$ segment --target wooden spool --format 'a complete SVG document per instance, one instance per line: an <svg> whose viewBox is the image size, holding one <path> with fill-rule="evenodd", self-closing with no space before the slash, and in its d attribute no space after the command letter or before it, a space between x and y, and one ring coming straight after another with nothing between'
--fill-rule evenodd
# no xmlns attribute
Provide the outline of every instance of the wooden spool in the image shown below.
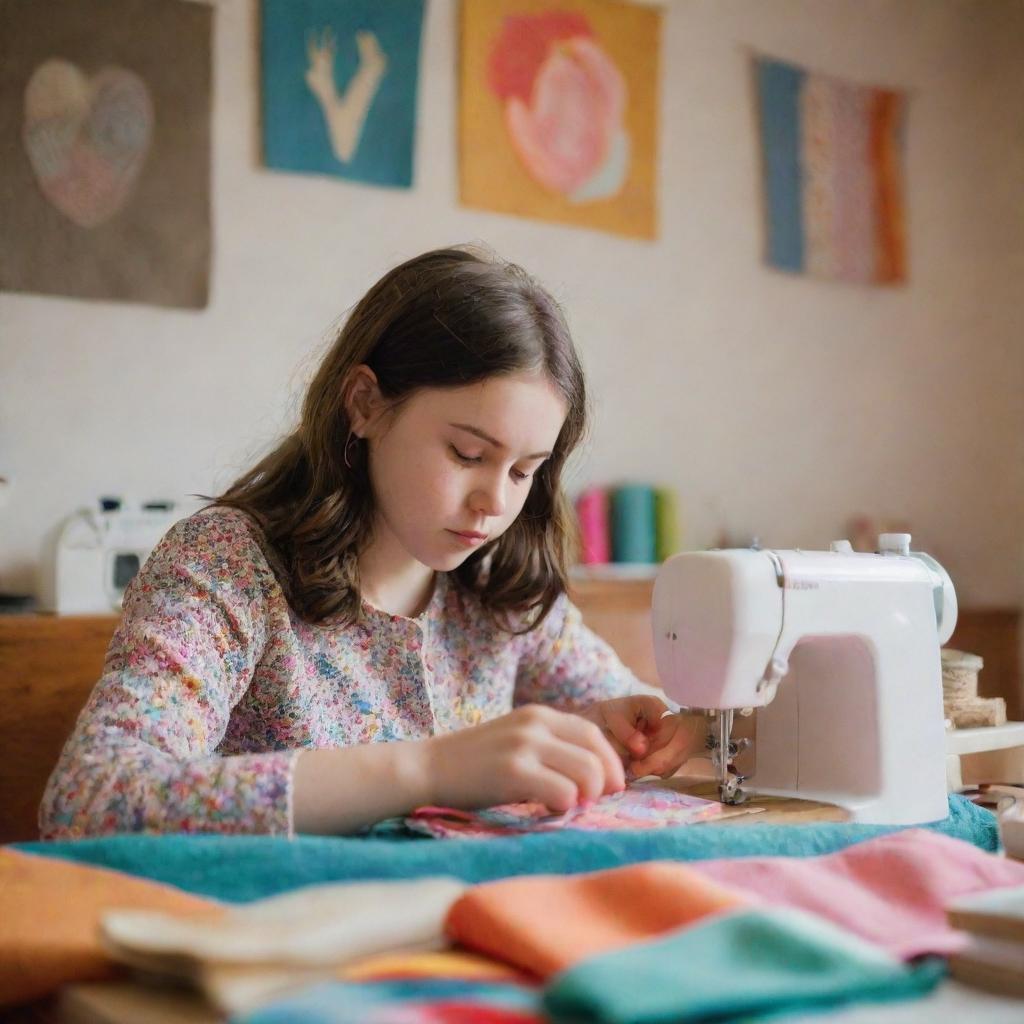
<svg viewBox="0 0 1024 1024"><path fill-rule="evenodd" d="M982 698L978 696L978 674L985 663L979 655L952 649L942 649L941 654L944 713L954 726L960 728L1004 725L1007 720L1005 699L1001 698Z"/></svg>

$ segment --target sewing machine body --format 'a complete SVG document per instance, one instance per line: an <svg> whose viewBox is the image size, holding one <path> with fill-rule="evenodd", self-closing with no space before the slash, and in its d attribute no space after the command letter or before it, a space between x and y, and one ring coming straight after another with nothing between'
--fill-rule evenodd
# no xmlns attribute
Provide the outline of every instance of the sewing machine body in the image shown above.
<svg viewBox="0 0 1024 1024"><path fill-rule="evenodd" d="M791 796L837 804L861 822L912 824L942 819L948 815L940 647L952 632L956 619L956 597L946 572L926 554L910 554L907 534L880 537L880 554L853 553L845 542L836 542L829 552L730 550L684 553L664 563L655 585L652 617L656 663L666 694L687 707L718 712L727 747L733 711L756 708L755 768L750 788L761 794ZM730 758L724 749L719 754L720 783L726 783Z"/></svg>

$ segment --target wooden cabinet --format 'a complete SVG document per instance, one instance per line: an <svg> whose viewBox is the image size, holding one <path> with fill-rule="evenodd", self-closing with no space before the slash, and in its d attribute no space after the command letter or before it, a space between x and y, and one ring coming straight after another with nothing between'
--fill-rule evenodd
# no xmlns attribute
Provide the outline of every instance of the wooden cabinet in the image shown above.
<svg viewBox="0 0 1024 1024"><path fill-rule="evenodd" d="M35 816L45 783L89 693L100 675L106 650L118 619L114 616L78 617L28 615L20 616L0 616L0 745L0 843L38 838Z"/></svg>
<svg viewBox="0 0 1024 1024"><path fill-rule="evenodd" d="M45 782L76 719L102 669L104 655L117 621L115 616L69 617L26 615L0 618L0 843L36 838L36 812ZM612 645L624 662L644 681L657 685L650 625L652 579L608 579L591 577L572 580L571 595L580 608L585 622ZM979 654L986 660L980 678L980 693L985 696L1004 696L1011 720L1023 719L1019 653L1019 611L1003 609L963 610L950 645Z"/></svg>

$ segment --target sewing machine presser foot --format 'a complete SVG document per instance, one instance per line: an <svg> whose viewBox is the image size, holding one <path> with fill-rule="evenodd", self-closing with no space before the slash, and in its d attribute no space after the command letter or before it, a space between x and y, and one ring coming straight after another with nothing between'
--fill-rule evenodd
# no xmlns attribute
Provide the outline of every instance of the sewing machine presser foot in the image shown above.
<svg viewBox="0 0 1024 1024"><path fill-rule="evenodd" d="M730 805L740 805L748 801L749 795L741 786L748 776L738 774L733 766L734 758L751 743L749 739L732 740L730 737L733 715L731 711L724 711L718 717L718 737L711 731L707 736L706 747L711 753L711 759L719 780L719 797L721 802Z"/></svg>
<svg viewBox="0 0 1024 1024"><path fill-rule="evenodd" d="M719 796L722 803L733 805L742 805L748 800L749 794L742 787L742 783L746 780L746 776L731 774L726 781L719 784Z"/></svg>

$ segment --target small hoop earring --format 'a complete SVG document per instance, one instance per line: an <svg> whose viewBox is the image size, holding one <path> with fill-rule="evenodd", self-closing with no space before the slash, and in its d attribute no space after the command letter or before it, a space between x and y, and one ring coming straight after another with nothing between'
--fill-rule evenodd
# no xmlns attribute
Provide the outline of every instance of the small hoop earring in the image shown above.
<svg viewBox="0 0 1024 1024"><path fill-rule="evenodd" d="M354 469L350 460L350 454L353 444L357 445L359 438L354 435L354 431L350 431L344 449L344 463L349 470Z"/></svg>

